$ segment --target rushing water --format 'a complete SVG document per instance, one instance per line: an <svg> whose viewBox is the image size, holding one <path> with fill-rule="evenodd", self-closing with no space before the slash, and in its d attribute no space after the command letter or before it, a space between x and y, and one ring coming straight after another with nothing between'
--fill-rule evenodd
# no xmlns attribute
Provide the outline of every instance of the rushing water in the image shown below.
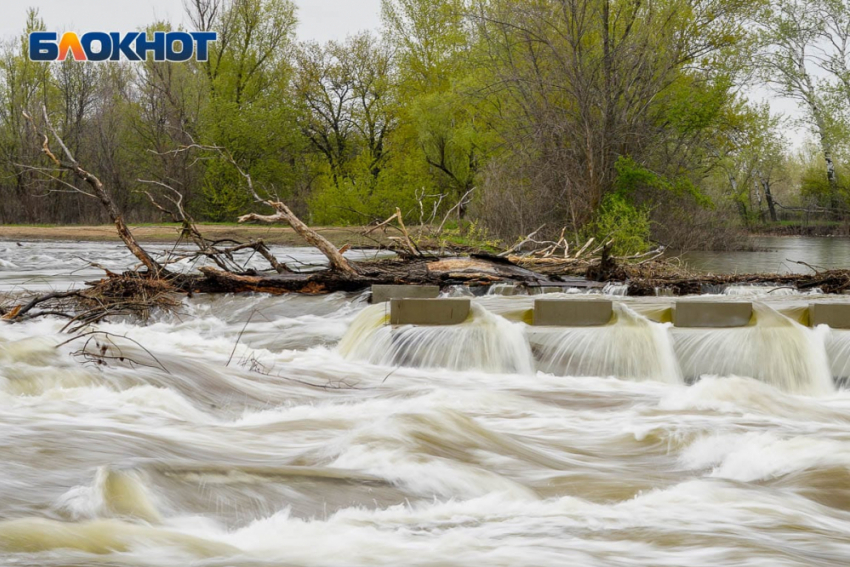
<svg viewBox="0 0 850 567"><path fill-rule="evenodd" d="M62 321L47 319L0 328L0 563L16 565L389 565L842 566L850 563L850 395L840 381L850 373L850 332L805 328L796 321L810 297L739 288L758 301L755 326L717 331L674 329L664 322L662 299L618 303L615 323L600 329L530 329L522 320L532 298L487 296L475 300L471 321L455 328L388 328L384 306L368 306L364 295L194 297L175 315L159 315L146 325L118 322L101 325L89 348L117 358L106 365L84 364L82 339L63 346ZM63 288L79 281L80 256L117 269L127 259L122 250L110 245L0 243L0 279L9 293L36 273L39 285Z"/></svg>

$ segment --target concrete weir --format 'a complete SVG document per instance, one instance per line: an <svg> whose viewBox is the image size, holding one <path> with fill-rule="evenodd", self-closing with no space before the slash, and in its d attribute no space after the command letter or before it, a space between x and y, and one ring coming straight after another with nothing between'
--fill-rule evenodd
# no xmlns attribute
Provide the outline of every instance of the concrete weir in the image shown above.
<svg viewBox="0 0 850 567"><path fill-rule="evenodd" d="M424 299L429 298L438 298L440 291L439 286L433 285L372 285L371 290L372 294L371 301L374 304L384 303L393 299L420 298Z"/></svg>
<svg viewBox="0 0 850 567"><path fill-rule="evenodd" d="M463 323L469 316L471 308L471 303L469 299L390 299L390 324L395 325L457 325Z"/></svg>
<svg viewBox="0 0 850 567"><path fill-rule="evenodd" d="M613 303L607 300L585 299L578 300L568 299L535 299L532 322L534 326L588 327L607 325L613 317Z"/></svg>
<svg viewBox="0 0 850 567"><path fill-rule="evenodd" d="M850 304L838 303L814 303L809 305L809 325L813 327L820 325L827 325L834 329L850 329Z"/></svg>
<svg viewBox="0 0 850 567"><path fill-rule="evenodd" d="M680 301L675 304L673 312L673 323L675 327L690 328L726 328L747 326L752 318L753 310L752 302L712 302Z"/></svg>

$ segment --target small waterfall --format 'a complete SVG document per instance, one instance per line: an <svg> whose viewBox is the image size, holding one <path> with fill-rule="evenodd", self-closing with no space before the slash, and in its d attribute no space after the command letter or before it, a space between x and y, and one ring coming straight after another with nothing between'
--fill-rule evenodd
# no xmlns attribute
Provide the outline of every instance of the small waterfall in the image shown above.
<svg viewBox="0 0 850 567"><path fill-rule="evenodd" d="M841 389L850 387L850 331L844 330L829 329L825 327L819 327L814 331L821 335L824 342L830 363L830 369L832 376Z"/></svg>
<svg viewBox="0 0 850 567"><path fill-rule="evenodd" d="M389 326L388 304L372 306L364 310L353 323L337 348L339 353L350 360L362 360L381 365L426 368L442 368L454 370L476 370L499 373L533 374L534 370L532 356L521 324L512 322L491 313L473 302L470 320L461 325L451 326Z"/></svg>
<svg viewBox="0 0 850 567"><path fill-rule="evenodd" d="M815 330L809 329L763 304L754 304L757 324L746 327L723 329L673 329L674 346L684 377L688 380L695 380L704 375L729 376L747 376L775 386L786 392L815 395L826 394L834 390L823 340Z"/></svg>
<svg viewBox="0 0 850 567"><path fill-rule="evenodd" d="M735 297L752 297L767 296L771 297L790 296L800 295L800 292L792 287L771 285L729 285L723 291L723 295Z"/></svg>
<svg viewBox="0 0 850 567"><path fill-rule="evenodd" d="M628 295L629 284L612 283L610 282L604 285L604 287L602 291L602 295L617 296L623 297Z"/></svg>
<svg viewBox="0 0 850 567"><path fill-rule="evenodd" d="M682 383L681 376L667 330L668 325L656 323L636 313L624 305L614 303L616 322L603 327L559 328L529 327L529 339L538 361L538 369L544 372L565 376L610 376L630 380L651 380L670 383Z"/></svg>
<svg viewBox="0 0 850 567"><path fill-rule="evenodd" d="M500 283L502 284L494 284L489 287L486 293L489 296L511 296L520 295L522 292L518 285L512 283L508 284Z"/></svg>
<svg viewBox="0 0 850 567"><path fill-rule="evenodd" d="M390 320L389 303L382 303L367 307L358 314L345 333L335 349L346 358L355 359L368 358L367 344L375 333L383 327L388 325Z"/></svg>
<svg viewBox="0 0 850 567"><path fill-rule="evenodd" d="M834 391L833 376L841 383L850 380L850 332L805 327L796 321L803 315L801 309L790 310L786 316L764 304L754 304L756 324L739 328L678 328L651 320L665 320L664 308L636 305L638 312L621 303L614 302L615 322L601 327L535 327L512 322L473 303L471 318L460 326L389 326L388 304L372 306L364 310L351 325L336 349L345 357L382 365L508 373L531 374L536 370L561 376L612 376L620 379L638 381L649 380L674 384L697 381L701 376L742 376L756 379L790 393L813 395L823 395Z"/></svg>

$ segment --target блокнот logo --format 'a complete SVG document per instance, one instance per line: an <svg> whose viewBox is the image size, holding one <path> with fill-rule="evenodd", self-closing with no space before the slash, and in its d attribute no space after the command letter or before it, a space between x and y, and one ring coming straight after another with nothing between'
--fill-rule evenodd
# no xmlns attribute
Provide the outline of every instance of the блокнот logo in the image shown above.
<svg viewBox="0 0 850 567"><path fill-rule="evenodd" d="M65 32L59 41L57 32L38 31L29 33L29 58L34 61L64 61L69 53L76 61L118 61L122 58L131 61L141 61L147 59L148 54L153 54L153 61L169 61L178 62L190 60L194 54L198 61L208 60L209 43L217 40L217 32L188 32L178 31L166 32L158 31L153 33L153 39L143 32L120 33L116 32L87 32L80 36L74 32Z"/></svg>

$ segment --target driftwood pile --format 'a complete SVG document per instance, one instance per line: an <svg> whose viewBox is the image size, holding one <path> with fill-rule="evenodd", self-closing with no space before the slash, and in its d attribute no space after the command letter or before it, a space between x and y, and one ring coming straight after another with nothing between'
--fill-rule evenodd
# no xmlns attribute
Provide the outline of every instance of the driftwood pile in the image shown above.
<svg viewBox="0 0 850 567"><path fill-rule="evenodd" d="M91 324L116 316L131 316L145 321L153 311L174 311L180 306L183 297L169 280L149 277L145 273L128 272L121 275L110 273L103 279L89 283L85 288L64 292L54 292L25 298L22 303L17 296L0 303L0 320L11 322L20 322L44 316L56 316L69 320L63 330L75 332Z"/></svg>

